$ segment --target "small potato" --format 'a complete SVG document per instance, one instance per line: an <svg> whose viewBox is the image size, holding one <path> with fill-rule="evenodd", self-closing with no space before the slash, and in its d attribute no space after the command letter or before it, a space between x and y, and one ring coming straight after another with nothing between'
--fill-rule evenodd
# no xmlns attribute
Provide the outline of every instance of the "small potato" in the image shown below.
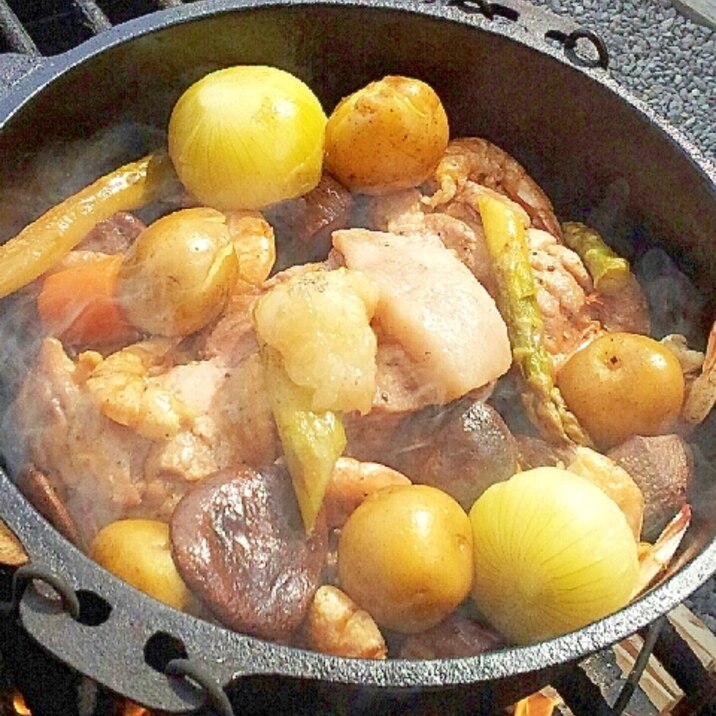
<svg viewBox="0 0 716 716"><path fill-rule="evenodd" d="M680 365L673 353L656 341L643 335L624 333L609 333L595 340L569 358L559 372L558 385L568 406L572 410L599 448L610 448L635 435L652 436L670 432L680 413L684 394L684 380Z"/></svg>
<svg viewBox="0 0 716 716"><path fill-rule="evenodd" d="M438 96L430 86L420 80L398 76L388 76L379 81L373 82L342 100L330 116L326 128L326 165L331 174L349 189L367 194L376 195L417 186L426 180L439 161L448 143L449 131L447 116Z"/></svg>
<svg viewBox="0 0 716 716"><path fill-rule="evenodd" d="M172 559L168 525L159 521L146 519L125 519L108 524L95 536L89 551L91 557L106 569L133 586L160 601L177 609L184 609L189 601L190 593L179 575Z"/></svg>
<svg viewBox="0 0 716 716"><path fill-rule="evenodd" d="M436 488L424 485L385 487L371 495L354 511L341 532L338 550L338 568L341 588L381 626L405 633L415 633L428 629L443 620L469 594L473 576L473 543L471 526L467 515L454 499Z"/></svg>
<svg viewBox="0 0 716 716"><path fill-rule="evenodd" d="M238 260L225 215L213 209L200 207L177 211L156 221L139 235L120 268L118 289L121 302L131 323L142 330L155 335L174 336L187 335L198 330L217 317L223 309L238 276Z"/></svg>

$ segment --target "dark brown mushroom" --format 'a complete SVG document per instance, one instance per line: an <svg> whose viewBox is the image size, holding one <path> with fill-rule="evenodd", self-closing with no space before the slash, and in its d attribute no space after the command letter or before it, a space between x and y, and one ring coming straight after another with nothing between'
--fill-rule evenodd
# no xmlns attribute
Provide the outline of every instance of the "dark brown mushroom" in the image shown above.
<svg viewBox="0 0 716 716"><path fill-rule="evenodd" d="M687 490L693 478L693 455L687 443L679 435L672 434L653 437L633 437L607 454L627 472L641 489L644 497L645 506L642 539L654 542L666 525L687 501Z"/></svg>
<svg viewBox="0 0 716 716"><path fill-rule="evenodd" d="M272 466L258 471L248 467L222 472L203 481L180 501L172 516L170 530L174 560L181 575L189 587L212 611L222 623L238 631L268 639L286 640L301 623L318 586L327 555L327 529L320 517L311 534L306 535L297 506L290 477L284 467Z"/></svg>
<svg viewBox="0 0 716 716"><path fill-rule="evenodd" d="M403 424L394 438L394 450L389 465L406 475L414 482L435 486L453 496L465 509L469 509L477 498L492 484L507 479L517 471L518 451L516 441L497 411L486 403L465 398L445 406L425 409L413 415Z"/></svg>

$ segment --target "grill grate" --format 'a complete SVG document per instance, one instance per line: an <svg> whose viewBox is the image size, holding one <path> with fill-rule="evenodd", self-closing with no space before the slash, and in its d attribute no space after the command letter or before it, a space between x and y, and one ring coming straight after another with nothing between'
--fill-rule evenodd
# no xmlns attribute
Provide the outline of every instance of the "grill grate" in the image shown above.
<svg viewBox="0 0 716 716"><path fill-rule="evenodd" d="M68 50L113 25L162 9L182 5L184 0L138 0L118 3L114 0L0 0L0 53L13 52L35 55L54 55Z"/></svg>

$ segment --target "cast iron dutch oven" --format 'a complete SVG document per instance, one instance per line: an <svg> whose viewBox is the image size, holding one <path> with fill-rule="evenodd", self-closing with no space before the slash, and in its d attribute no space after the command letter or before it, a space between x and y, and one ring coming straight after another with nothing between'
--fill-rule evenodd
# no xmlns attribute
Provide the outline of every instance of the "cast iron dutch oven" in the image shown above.
<svg viewBox="0 0 716 716"><path fill-rule="evenodd" d="M582 219L604 199L604 189L618 179L630 188L625 220L633 236L657 238L681 263L708 301L707 312L713 317L714 243L716 236L716 170L695 148L608 77L606 50L598 44L581 52L575 25L515 0L500 5L474 2L399 2L395 0L336 0L321 2L258 0L212 0L149 15L106 32L66 54L37 61L4 56L3 72L16 83L0 101L0 181L16 177L26 159L49 147L84 137L129 118L164 128L173 102L191 82L213 68L238 63L259 63L283 67L307 81L329 110L342 96L387 73L419 76L434 85L446 106L454 135L483 135L514 154L543 186L563 218ZM112 607L107 619L96 625L83 624L35 590L26 590L19 611L24 629L64 663L140 703L172 713L191 713L203 696L190 682L164 675L162 655L186 656L228 691L240 714L264 709L287 714L304 705L308 712L393 712L399 703L414 713L439 703L445 711L508 703L555 678L566 665L642 628L684 599L716 570L716 543L707 492L695 498L693 523L678 559L661 585L618 613L578 631L534 646L506 649L472 658L424 662L348 660L297 650L237 634L167 608L112 577L69 544L23 498L5 473L0 472L0 515L22 540L34 563L59 576L87 602L92 592Z"/></svg>

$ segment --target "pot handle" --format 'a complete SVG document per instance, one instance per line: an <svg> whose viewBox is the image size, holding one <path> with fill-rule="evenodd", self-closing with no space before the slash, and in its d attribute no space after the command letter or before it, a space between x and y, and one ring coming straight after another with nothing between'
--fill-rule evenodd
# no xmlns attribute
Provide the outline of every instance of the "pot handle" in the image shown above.
<svg viewBox="0 0 716 716"><path fill-rule="evenodd" d="M210 713L216 716L236 716L223 685L254 672L237 658L230 663L224 658L201 650L189 657L183 643L193 646L191 634L184 640L172 634L171 613L168 620L162 618L162 605L156 605L153 623L137 623L135 616L118 604L113 608L94 592L75 588L55 571L41 564L30 562L16 570L13 579L11 599L0 603L0 620L11 620L46 651L62 662L66 661L82 673L90 674L98 683L147 707L168 714ZM50 716L61 716L50 708Z"/></svg>
<svg viewBox="0 0 716 716"><path fill-rule="evenodd" d="M501 0L495 3L488 0L443 0L444 6L452 8L469 15L481 15L489 21L511 22L539 37L543 41L559 43L562 47L566 58L573 64L583 68L607 70L609 65L609 51L603 39L594 31L581 27L571 20L559 16L552 12L534 6L522 0ZM585 43L592 44L592 52L585 52ZM423 0L429 3L435 0Z"/></svg>

